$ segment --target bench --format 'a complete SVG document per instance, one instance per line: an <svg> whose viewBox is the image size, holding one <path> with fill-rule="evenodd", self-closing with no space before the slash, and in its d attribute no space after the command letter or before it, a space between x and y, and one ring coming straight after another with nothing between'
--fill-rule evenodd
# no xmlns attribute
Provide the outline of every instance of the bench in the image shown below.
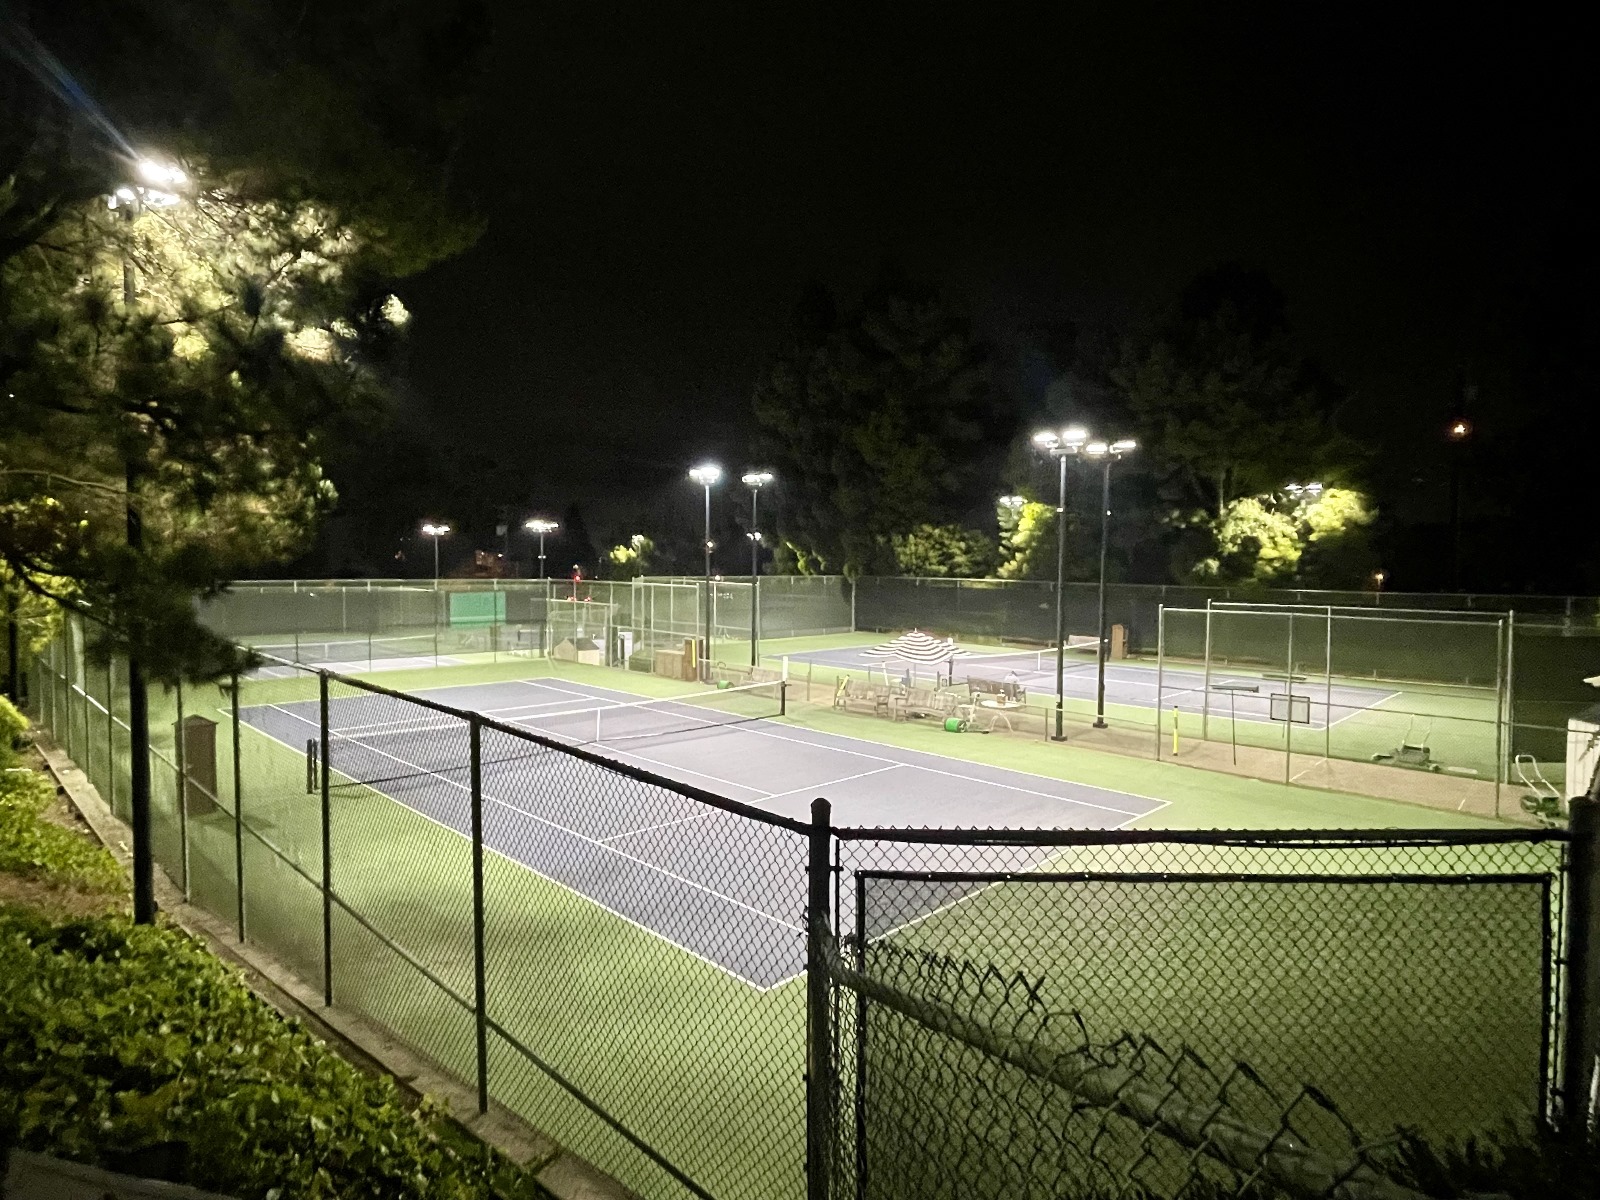
<svg viewBox="0 0 1600 1200"><path fill-rule="evenodd" d="M985 700L1001 700L1020 705L1026 702L1026 693L1020 682L1012 681L1000 681L975 677L968 677L969 698L974 702L981 703Z"/></svg>
<svg viewBox="0 0 1600 1200"><path fill-rule="evenodd" d="M869 706L876 716L889 713L891 701L895 690L880 684L865 684L840 676L833 700L833 708L847 711L852 703Z"/></svg>
<svg viewBox="0 0 1600 1200"><path fill-rule="evenodd" d="M898 690L890 696L890 714L892 719L899 720L917 716L929 716L943 718L956 714L956 696L946 690L926 687L914 687L908 690Z"/></svg>

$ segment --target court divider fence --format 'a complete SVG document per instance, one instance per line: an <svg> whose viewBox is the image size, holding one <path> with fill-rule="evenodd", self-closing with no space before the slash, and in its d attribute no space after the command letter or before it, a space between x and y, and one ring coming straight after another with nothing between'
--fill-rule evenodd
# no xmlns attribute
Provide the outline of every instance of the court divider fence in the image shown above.
<svg viewBox="0 0 1600 1200"><path fill-rule="evenodd" d="M480 1108L500 1102L647 1197L975 1197L1107 1193L1249 1195L1418 1198L1392 1142L1397 1124L1438 1142L1544 1123L1586 1129L1600 1057L1600 834L1594 802L1576 802L1569 830L1223 831L847 829L818 798L808 823L726 799L493 718L347 676L279 663L283 670L152 696L155 858L184 894L321 988L325 1003L361 1013L477 1089ZM72 626L30 665L32 713L124 818L128 806L126 702L118 667L92 664Z"/></svg>

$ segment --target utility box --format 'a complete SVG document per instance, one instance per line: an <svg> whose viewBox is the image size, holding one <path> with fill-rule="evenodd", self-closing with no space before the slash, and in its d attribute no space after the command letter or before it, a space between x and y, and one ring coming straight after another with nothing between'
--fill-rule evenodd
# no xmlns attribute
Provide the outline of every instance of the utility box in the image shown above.
<svg viewBox="0 0 1600 1200"><path fill-rule="evenodd" d="M205 816L217 810L218 780L216 737L217 723L199 715L189 715L175 725L175 737L181 738L184 770L184 806L188 816Z"/></svg>
<svg viewBox="0 0 1600 1200"><path fill-rule="evenodd" d="M1113 624L1109 631L1108 658L1115 660L1125 659L1127 655L1127 630L1125 626L1120 624Z"/></svg>

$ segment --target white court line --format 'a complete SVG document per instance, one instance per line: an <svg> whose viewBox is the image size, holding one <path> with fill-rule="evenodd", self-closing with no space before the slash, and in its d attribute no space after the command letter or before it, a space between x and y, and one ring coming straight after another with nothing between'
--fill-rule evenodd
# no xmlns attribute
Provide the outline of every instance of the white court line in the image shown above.
<svg viewBox="0 0 1600 1200"><path fill-rule="evenodd" d="M771 985L758 984L723 964L673 940L660 931L610 907L589 894L543 873L526 862L485 844L485 850L506 862L587 903L727 976L759 993L766 993L798 977L792 976ZM400 805L416 816L463 840L470 841L470 836L458 829L385 794L392 802ZM245 727L293 752L296 748L255 725L243 722ZM501 801L494 802L530 817L526 811ZM280 710L297 719L299 715ZM271 704L260 707L279 708Z"/></svg>
<svg viewBox="0 0 1600 1200"><path fill-rule="evenodd" d="M932 767L919 762L912 762L840 748L829 744L795 738L763 727L764 722L757 721L729 726L729 731L773 738L816 749L822 749L855 756L892 765L897 765L959 779L969 783L1037 796L1057 802L1117 813L1132 817L1148 815L1069 796L1064 796L982 778L974 775ZM1132 793L1118 792L1088 784L1078 784L1097 790L1151 801L1160 808L1170 805L1169 801ZM869 743L864 739L828 731L810 731L829 738L838 738L881 746L881 743ZM1016 774L1028 775L1003 766L994 769ZM939 757L930 753L907 750L911 754L927 753L927 757ZM589 695L574 691L573 695ZM1076 781L1062 781L1069 784Z"/></svg>
<svg viewBox="0 0 1600 1200"><path fill-rule="evenodd" d="M889 765L843 777L833 779L813 785L808 785L783 792L768 795L766 799L770 800L801 793L821 790L870 776L902 768L912 769L909 764L895 763Z"/></svg>
<svg viewBox="0 0 1600 1200"><path fill-rule="evenodd" d="M1370 704L1356 708L1331 723L1330 728L1361 714L1378 708L1405 693L1399 691L1395 691L1387 694Z"/></svg>
<svg viewBox="0 0 1600 1200"><path fill-rule="evenodd" d="M530 819L582 841L601 848L650 870L716 897L774 923L797 932L805 932L802 928L699 883L611 847L588 835L583 834L505 800L492 796L485 792L483 799L517 811ZM471 794L470 785L445 778L436 771L376 748L361 747L410 768L422 775L431 776L439 782ZM302 716L279 709L292 718L314 725L318 724ZM339 771L358 785L363 782Z"/></svg>

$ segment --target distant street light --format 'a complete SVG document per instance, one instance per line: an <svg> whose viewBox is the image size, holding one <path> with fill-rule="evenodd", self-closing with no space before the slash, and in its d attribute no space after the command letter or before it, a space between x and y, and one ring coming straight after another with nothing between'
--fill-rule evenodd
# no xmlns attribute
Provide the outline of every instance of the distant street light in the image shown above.
<svg viewBox="0 0 1600 1200"><path fill-rule="evenodd" d="M1449 492L1451 558L1451 584L1453 591L1461 589L1461 504L1464 457L1474 431L1471 422L1463 416L1452 421L1446 431L1446 436L1451 445Z"/></svg>
<svg viewBox="0 0 1600 1200"><path fill-rule="evenodd" d="M759 553L761 537L758 525L758 498L760 489L775 478L770 471L745 473L740 479L751 490L752 514L749 536L751 544L751 668L757 668L759 660Z"/></svg>
<svg viewBox="0 0 1600 1200"><path fill-rule="evenodd" d="M720 480L722 473L720 466L707 463L691 469L689 475L692 480L703 487L705 499L704 548L704 602L705 606L704 625L705 639L701 662L701 681L710 681L710 657L712 650L712 555L714 544L711 538L710 515L710 501L711 487Z"/></svg>
<svg viewBox="0 0 1600 1200"><path fill-rule="evenodd" d="M997 503L1002 507L1014 511L1019 511L1026 505L1026 498L1019 495L1006 495L998 498Z"/></svg>
<svg viewBox="0 0 1600 1200"><path fill-rule="evenodd" d="M1113 463L1136 450L1136 442L1132 439L1123 439L1110 443L1099 441L1091 442L1082 449L1085 458L1101 460L1103 466L1102 489L1102 522L1099 569L1097 647L1097 702L1095 728L1106 728L1105 715L1105 679L1108 654L1108 637L1106 603L1108 537L1109 533L1111 468ZM1321 484L1314 484L1309 486L1320 492Z"/></svg>
<svg viewBox="0 0 1600 1200"><path fill-rule="evenodd" d="M545 535L560 529L559 522L542 518L531 518L524 522L524 528L537 534L539 538L539 578L544 579L546 575Z"/></svg>
<svg viewBox="0 0 1600 1200"><path fill-rule="evenodd" d="M434 561L434 580L436 589L440 578L439 558L439 539L451 532L451 528L448 524L436 523L424 523L420 529L423 534L432 537L433 541Z"/></svg>

